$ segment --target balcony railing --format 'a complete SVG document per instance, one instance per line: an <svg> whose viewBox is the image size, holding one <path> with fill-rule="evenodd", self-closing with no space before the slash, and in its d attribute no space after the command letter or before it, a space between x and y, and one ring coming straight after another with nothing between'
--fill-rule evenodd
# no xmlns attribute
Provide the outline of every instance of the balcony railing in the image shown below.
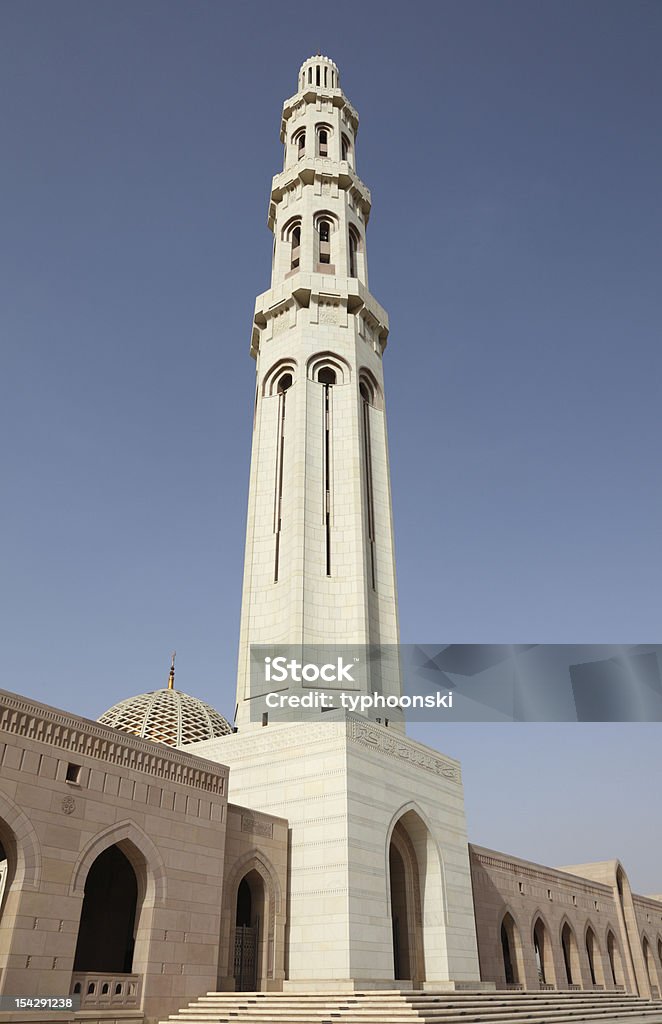
<svg viewBox="0 0 662 1024"><path fill-rule="evenodd" d="M142 976L135 974L103 973L93 973L76 973L72 974L71 995L80 995L80 1006L82 1010L90 1008L140 1008L141 998Z"/></svg>

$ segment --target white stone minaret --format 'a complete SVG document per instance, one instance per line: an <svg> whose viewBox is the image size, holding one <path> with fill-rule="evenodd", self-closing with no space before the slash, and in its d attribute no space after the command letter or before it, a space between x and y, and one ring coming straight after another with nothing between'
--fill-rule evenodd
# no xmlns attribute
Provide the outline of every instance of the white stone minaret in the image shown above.
<svg viewBox="0 0 662 1024"><path fill-rule="evenodd" d="M257 975L260 989L449 988L480 985L460 764L405 736L397 722L334 712L311 721L250 720L249 653L252 644L397 644L398 629L382 364L388 329L387 316L368 291L365 243L371 196L354 170L358 116L341 91L337 65L318 55L302 64L296 94L284 104L281 135L285 148L285 168L273 181L268 221L275 235L271 289L257 299L251 349L257 368L255 412L243 594L235 735L190 745L187 749L230 766L229 799L245 808L246 829L258 828L253 813L263 811L288 819L289 892L281 894L265 853L256 848L250 874L261 879L256 889L264 946ZM235 987L233 963L219 963L219 988ZM382 695L399 692L399 677L379 675ZM238 877L227 899L232 907L238 898Z"/></svg>
<svg viewBox="0 0 662 1024"><path fill-rule="evenodd" d="M242 605L236 719L240 730L249 726L249 649L252 644L397 644L398 622L382 361L388 333L388 317L368 290L366 233L371 207L370 193L356 173L357 114L341 90L338 67L328 57L316 56L304 62L298 75L298 92L284 103L281 127L285 169L273 178L268 219L274 237L271 288L257 298L250 351L256 361L256 395ZM384 694L397 689L397 679L381 684Z"/></svg>

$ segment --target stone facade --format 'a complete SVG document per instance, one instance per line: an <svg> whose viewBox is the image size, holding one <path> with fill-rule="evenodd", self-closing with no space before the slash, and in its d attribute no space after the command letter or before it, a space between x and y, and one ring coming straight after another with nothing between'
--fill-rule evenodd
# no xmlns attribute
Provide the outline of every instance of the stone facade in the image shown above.
<svg viewBox="0 0 662 1024"><path fill-rule="evenodd" d="M272 724L256 733L248 732L191 745L195 752L230 765L230 792L232 799L288 819L291 837L287 970L287 986L309 988L332 983L335 988L399 987L479 982L460 764L394 731L356 717L344 722L317 724ZM393 919L392 908L394 893L389 865L390 846L395 841L404 859L402 942L412 946L399 978L394 977Z"/></svg>
<svg viewBox="0 0 662 1024"><path fill-rule="evenodd" d="M84 1010L106 1014L135 1010L149 1020L160 1019L197 995L227 981L227 954L221 965L219 947L227 953L229 914L222 911L236 900L241 876L258 869L275 892L270 905L274 920L269 939L268 968L273 978L282 979L287 847L287 825L281 820L228 805L228 768L190 754L121 733L110 728L0 690L0 859L6 879L0 905L0 994L15 996L63 996L79 992ZM95 864L110 850L135 882L136 901L132 935L123 937L119 962L114 939L90 954L96 965L88 970L75 969L87 888ZM113 903L121 903L125 895L113 891L113 898L96 910L103 927L92 929L85 940L89 945L100 931L113 936ZM129 944L131 965L121 961Z"/></svg>
<svg viewBox="0 0 662 1024"><path fill-rule="evenodd" d="M550 868L472 845L470 850L477 934L482 980L494 982L498 988L590 990L594 989L621 990L647 998L659 999L662 979L662 900L632 894L623 866L617 861Z"/></svg>

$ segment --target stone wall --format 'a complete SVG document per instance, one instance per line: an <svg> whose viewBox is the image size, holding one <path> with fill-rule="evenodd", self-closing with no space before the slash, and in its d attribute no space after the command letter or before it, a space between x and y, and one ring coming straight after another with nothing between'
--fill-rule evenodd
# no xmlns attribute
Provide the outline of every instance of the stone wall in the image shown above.
<svg viewBox="0 0 662 1024"><path fill-rule="evenodd" d="M649 998L657 998L662 988L662 902L632 894L623 867L616 861L551 868L473 845L470 849L478 945L482 980L495 982L498 987L623 990ZM507 975L507 958L511 960L510 979ZM648 957L644 941L648 942Z"/></svg>
<svg viewBox="0 0 662 1024"><path fill-rule="evenodd" d="M0 994L65 996L70 994L78 934L87 876L98 855L115 844L135 870L138 893L131 983L124 977L106 977L98 964L97 977L78 978L84 1003L90 1010L142 1008L148 1021L162 1018L202 992L216 988L226 827L228 768L171 748L133 737L90 721L0 690L0 842L6 854L8 878L0 912Z"/></svg>

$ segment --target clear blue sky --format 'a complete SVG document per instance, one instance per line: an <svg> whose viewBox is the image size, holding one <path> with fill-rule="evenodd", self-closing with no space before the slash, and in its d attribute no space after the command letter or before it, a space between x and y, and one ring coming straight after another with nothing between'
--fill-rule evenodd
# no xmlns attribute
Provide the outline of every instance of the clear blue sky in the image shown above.
<svg viewBox="0 0 662 1024"><path fill-rule="evenodd" d="M268 286L271 240L266 225L268 183L283 161L278 135L281 102L295 91L299 63L319 48L339 63L345 90L359 111L358 168L375 200L368 239L372 291L390 312L392 329L385 361L403 641L416 642L653 642L660 639L661 138L660 133L662 5L634 0L360 3L323 5L123 0L15 0L0 10L0 300L2 475L2 686L92 717L122 697L165 684L171 649L178 648L178 685L232 713L253 392L248 344L254 295ZM463 760L471 838L552 864L621 855L640 891L662 891L658 803L662 757L659 726L454 726L416 727L415 734Z"/></svg>

